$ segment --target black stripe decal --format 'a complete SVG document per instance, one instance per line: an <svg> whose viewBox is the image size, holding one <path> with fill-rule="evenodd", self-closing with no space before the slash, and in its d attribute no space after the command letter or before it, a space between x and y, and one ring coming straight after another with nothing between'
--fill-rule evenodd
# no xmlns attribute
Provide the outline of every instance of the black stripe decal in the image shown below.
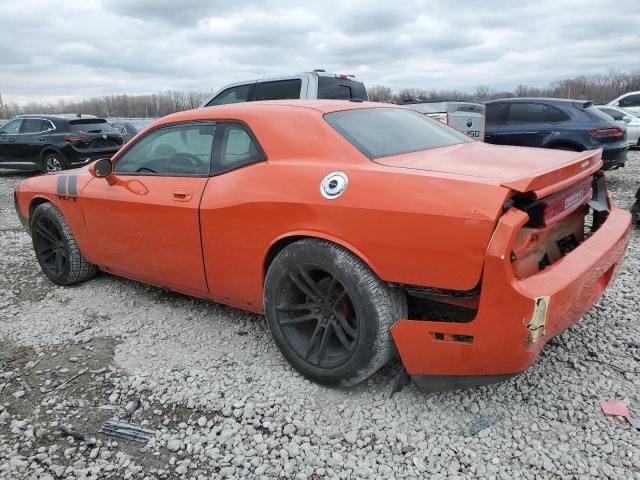
<svg viewBox="0 0 640 480"><path fill-rule="evenodd" d="M68 177L68 194L71 196L77 196L77 177L76 175L72 175Z"/></svg>
<svg viewBox="0 0 640 480"><path fill-rule="evenodd" d="M66 193L66 188L67 176L65 175L59 175L57 179L57 193L60 195L65 195Z"/></svg>

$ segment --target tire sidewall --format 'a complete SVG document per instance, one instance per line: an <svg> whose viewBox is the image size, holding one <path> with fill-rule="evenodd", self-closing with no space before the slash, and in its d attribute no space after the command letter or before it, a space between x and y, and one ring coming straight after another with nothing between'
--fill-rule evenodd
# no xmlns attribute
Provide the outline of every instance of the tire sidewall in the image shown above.
<svg viewBox="0 0 640 480"><path fill-rule="evenodd" d="M266 319L273 337L281 352L293 367L304 375L319 383L327 384L348 383L350 378L359 377L361 373L369 368L371 361L375 356L379 335L390 335L389 332L379 332L380 324L379 313L371 301L368 290L364 288L362 279L358 274L352 262L343 262L345 254L351 256L346 252L338 252L334 249L323 248L322 244L315 245L294 243L285 248L273 261L267 273L264 294ZM277 307L278 292L283 286L290 269L298 264L314 264L332 274L342 283L351 299L358 322L359 337L355 352L344 364L334 368L322 368L311 365L301 358L289 344L277 320L278 316Z"/></svg>
<svg viewBox="0 0 640 480"><path fill-rule="evenodd" d="M32 243L35 253L36 249L36 234L35 227L39 218L44 217L48 218L56 227L61 232L62 240L67 255L67 259L63 273L57 276L50 272L48 268L42 263L36 252L36 258L44 274L54 283L60 285L66 285L70 274L71 264L71 250L68 237L63 224L58 216L54 213L52 204L43 204L34 211L32 222Z"/></svg>

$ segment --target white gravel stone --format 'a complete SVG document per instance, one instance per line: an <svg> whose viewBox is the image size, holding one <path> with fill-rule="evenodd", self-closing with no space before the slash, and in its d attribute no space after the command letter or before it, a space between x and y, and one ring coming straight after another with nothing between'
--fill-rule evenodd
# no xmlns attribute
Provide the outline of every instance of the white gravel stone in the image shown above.
<svg viewBox="0 0 640 480"><path fill-rule="evenodd" d="M538 361L522 374L503 383L467 390L425 395L412 384L390 395L400 365L394 361L363 384L351 389L322 387L306 380L286 364L271 339L263 317L104 274L72 288L54 287L41 273L32 252L31 240L13 212L13 188L25 175L0 174L0 252L0 311L0 340L39 352L11 365L0 364L0 460L0 478L194 478L312 478L313 473L321 478L466 479L606 478L640 480L640 434L624 420L604 416L597 402L602 399L623 399L634 416L640 416L640 375L619 370L637 371L640 360L639 322L640 302L640 228L632 231L624 265L602 299L574 326L544 348ZM157 432L146 446L98 435L96 425L138 398L144 403L133 419ZM609 188L616 203L628 209L640 184L640 152L632 151L626 168L607 173ZM114 342L114 358L101 365L89 364L95 349L106 338ZM71 424L83 434L99 437L93 446L60 435L59 426ZM481 419L502 418L474 435L464 436L459 432ZM86 366L89 371L59 391L48 392ZM85 395L74 387L89 379L101 387ZM110 403L112 411L95 408ZM32 388L28 393L20 378Z"/></svg>

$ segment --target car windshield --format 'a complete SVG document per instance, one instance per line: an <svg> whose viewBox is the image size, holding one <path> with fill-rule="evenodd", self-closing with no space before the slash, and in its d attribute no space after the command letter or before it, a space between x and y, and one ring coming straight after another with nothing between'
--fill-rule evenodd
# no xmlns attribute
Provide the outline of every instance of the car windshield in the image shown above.
<svg viewBox="0 0 640 480"><path fill-rule="evenodd" d="M424 115L407 109L395 108L365 108L328 113L324 117L326 121L348 141L368 158L373 159L424 150L465 143L473 141L463 134L438 122Z"/></svg>

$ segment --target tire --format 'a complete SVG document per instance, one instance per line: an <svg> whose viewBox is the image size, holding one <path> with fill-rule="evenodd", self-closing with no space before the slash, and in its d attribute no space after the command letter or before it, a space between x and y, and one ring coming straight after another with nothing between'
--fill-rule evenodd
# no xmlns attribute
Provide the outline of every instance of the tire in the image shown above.
<svg viewBox="0 0 640 480"><path fill-rule="evenodd" d="M88 280L96 274L97 268L83 257L79 249L69 226L60 211L52 203L44 203L37 207L32 216L31 223L32 241L37 260L46 276L54 283L58 285L69 285L78 283Z"/></svg>
<svg viewBox="0 0 640 480"><path fill-rule="evenodd" d="M292 366L308 379L326 385L354 385L366 379L387 363L396 352L389 328L400 318L406 318L407 307L404 292L387 286L356 256L344 248L324 240L304 239L286 246L275 258L267 271L264 294L266 318L276 345Z"/></svg>
<svg viewBox="0 0 640 480"><path fill-rule="evenodd" d="M68 164L62 155L58 154L60 153L50 151L50 152L45 153L42 163L42 171L45 173L52 173L57 172L68 169Z"/></svg>

